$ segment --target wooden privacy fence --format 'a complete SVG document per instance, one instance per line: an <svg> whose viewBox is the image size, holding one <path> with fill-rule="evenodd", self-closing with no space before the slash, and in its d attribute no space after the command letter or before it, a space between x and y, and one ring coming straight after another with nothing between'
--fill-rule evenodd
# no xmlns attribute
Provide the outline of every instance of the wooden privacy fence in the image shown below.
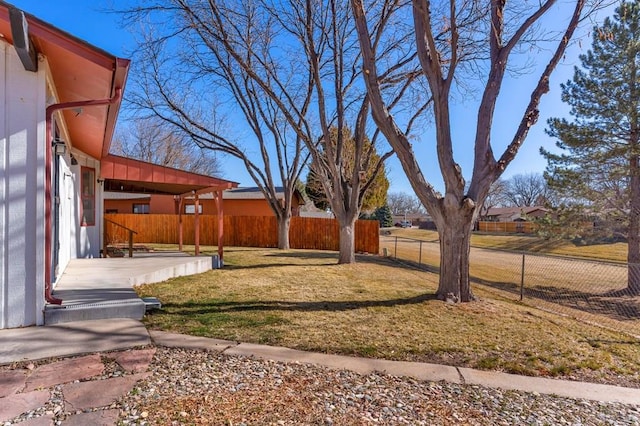
<svg viewBox="0 0 640 426"><path fill-rule="evenodd" d="M135 243L144 243L178 244L178 236L179 224L177 215L143 214L105 214L105 241L110 244L123 242L128 239L121 227L115 226L112 222L136 231ZM224 235L223 244L227 246L248 247L277 247L278 238L276 217L267 216L224 216ZM289 236L291 249L339 250L339 226L335 219L292 217ZM366 220L357 220L355 230L355 251L359 252L379 254L379 228L378 221ZM218 218L214 215L202 215L198 218L200 222L200 245L217 245L217 228ZM194 215L183 215L183 244L194 245Z"/></svg>
<svg viewBox="0 0 640 426"><path fill-rule="evenodd" d="M531 234L537 231L537 225L531 222L502 222L480 221L478 224L478 231L483 232L510 233L520 233Z"/></svg>

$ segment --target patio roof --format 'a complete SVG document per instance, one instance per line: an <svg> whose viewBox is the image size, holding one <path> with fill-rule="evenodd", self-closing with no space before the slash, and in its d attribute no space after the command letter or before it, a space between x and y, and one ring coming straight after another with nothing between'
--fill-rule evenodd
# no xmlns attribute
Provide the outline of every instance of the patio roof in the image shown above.
<svg viewBox="0 0 640 426"><path fill-rule="evenodd" d="M130 62L129 60L119 58L47 23L28 13L24 13L30 39L36 52L46 58L58 103L62 103L112 98L118 89L124 90ZM99 159L108 153L120 105L120 100L111 105L95 106L89 108L61 111L68 129L71 140L66 142L79 150ZM14 45L9 10L16 7L0 0L0 39Z"/></svg>
<svg viewBox="0 0 640 426"><path fill-rule="evenodd" d="M179 195L194 191L209 189L216 191L229 189L237 187L238 183L217 178L168 167L162 166L133 159L113 155L109 155L101 159L101 179L105 179L104 186L105 191Z"/></svg>

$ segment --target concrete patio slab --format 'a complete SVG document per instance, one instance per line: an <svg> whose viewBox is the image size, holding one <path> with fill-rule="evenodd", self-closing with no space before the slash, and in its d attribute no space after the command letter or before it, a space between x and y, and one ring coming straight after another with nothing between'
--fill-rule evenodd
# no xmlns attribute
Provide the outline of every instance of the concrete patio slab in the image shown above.
<svg viewBox="0 0 640 426"><path fill-rule="evenodd" d="M0 351L0 364L29 360L34 360L52 357L68 356L89 353L110 351L145 346L151 343L150 336L141 322L130 319L114 319L107 321L101 320L85 321L41 327L31 327L0 330L0 340L2 344L2 351Z"/></svg>

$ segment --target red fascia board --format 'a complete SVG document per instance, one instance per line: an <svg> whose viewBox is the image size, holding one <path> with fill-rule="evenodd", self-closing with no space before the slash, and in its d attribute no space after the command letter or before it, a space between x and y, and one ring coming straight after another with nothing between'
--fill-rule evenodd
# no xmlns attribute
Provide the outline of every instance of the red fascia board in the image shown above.
<svg viewBox="0 0 640 426"><path fill-rule="evenodd" d="M171 168L128 158L112 155L108 155L101 160L101 177L107 179L113 179L137 181L152 183L162 183L173 184L177 183L195 186L213 186L227 188L237 187L238 183L208 176Z"/></svg>

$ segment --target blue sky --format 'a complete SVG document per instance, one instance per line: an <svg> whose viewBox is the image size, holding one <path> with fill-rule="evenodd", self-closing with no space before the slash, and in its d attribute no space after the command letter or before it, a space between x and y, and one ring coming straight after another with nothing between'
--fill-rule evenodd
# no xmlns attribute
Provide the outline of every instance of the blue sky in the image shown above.
<svg viewBox="0 0 640 426"><path fill-rule="evenodd" d="M117 56L126 57L128 51L133 48L133 37L120 26L118 14L104 12L111 0L60 0L56 1L36 0L12 0L15 6L37 16L42 19ZM578 64L577 55L590 47L590 38L584 36L582 40L582 48L575 47L570 50L551 78L551 91L542 99L540 119L533 128L515 160L511 164L503 176L507 178L520 173L538 173L543 171L546 163L539 153L540 145L550 149L555 143L544 132L548 117L568 116L568 108L560 100L560 84L571 78L574 66ZM495 156L499 156L511 137L529 100L530 92L537 77L536 72L507 81L503 86L495 117L493 135ZM454 153L466 177L470 177L473 158L472 140L475 129L476 99L471 96L456 103L452 115L452 130L455 142ZM424 130L414 143L414 148L426 178L438 189L442 187L440 175L434 154L436 150L430 142L433 130L430 126ZM413 193L398 161L393 157L387 164L388 177L391 183L390 191ZM234 161L224 158L224 178L240 182L242 186L252 186L253 182ZM537 65L538 69L546 64L543 52L531 53L531 59L541 58ZM120 7L126 5L126 1L120 0L114 3Z"/></svg>

